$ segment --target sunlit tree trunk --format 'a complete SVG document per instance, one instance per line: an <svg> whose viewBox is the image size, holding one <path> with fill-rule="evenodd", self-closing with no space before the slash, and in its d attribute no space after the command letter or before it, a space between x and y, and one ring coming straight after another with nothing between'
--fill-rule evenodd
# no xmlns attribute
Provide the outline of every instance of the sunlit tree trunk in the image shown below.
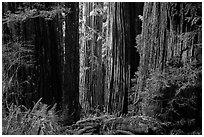
<svg viewBox="0 0 204 137"><path fill-rule="evenodd" d="M105 35L105 44L103 46L104 50L105 49L103 54L105 54L105 56L103 58L103 69L104 79L103 77L104 83L104 102L105 110L107 111L111 111L109 110L110 92L110 86L112 74L112 60L113 62L112 54L112 50L113 44L112 45L113 40L113 36L112 38L113 32L112 34L113 30L113 7L114 3L112 2L108 2L104 4L105 12L106 13L104 21L105 21L103 25L103 32Z"/></svg>
<svg viewBox="0 0 204 137"><path fill-rule="evenodd" d="M83 35L82 45L84 53L84 58L85 58L83 62L84 84L83 89L81 89L81 92L83 92L82 104L82 106L85 110L86 111L90 109L91 108L101 107L103 104L104 100L103 96L102 71L102 12L98 10L101 10L103 6L103 3L93 2L95 3L84 3L83 8L84 9L83 14L83 18L84 24L82 25Z"/></svg>

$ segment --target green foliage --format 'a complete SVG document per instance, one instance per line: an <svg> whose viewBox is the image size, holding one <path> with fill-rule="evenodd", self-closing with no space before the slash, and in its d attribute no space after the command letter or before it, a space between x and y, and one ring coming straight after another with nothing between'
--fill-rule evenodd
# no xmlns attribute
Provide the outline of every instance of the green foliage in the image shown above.
<svg viewBox="0 0 204 137"><path fill-rule="evenodd" d="M175 67L173 68L178 68L183 67L183 62L181 60L180 56L175 56L173 57L167 62L168 66Z"/></svg>
<svg viewBox="0 0 204 137"><path fill-rule="evenodd" d="M83 40L94 40L94 39L97 34L97 39L96 39L97 41L105 39L102 33L100 32L98 32L98 30L93 28L86 24L84 18L83 20L83 16L84 16L82 12L83 8L84 5L85 7L85 3L80 3L80 13L79 17L80 15L79 22L80 24L79 25L80 41ZM86 15L86 19L88 16L89 18L96 17L96 16L99 17L99 16L102 17L105 13L104 14L105 10L102 8L101 4L95 4L94 2L94 7L92 11L89 14L91 15Z"/></svg>
<svg viewBox="0 0 204 137"><path fill-rule="evenodd" d="M140 55L141 57L142 53L142 49L143 51L142 46L142 41L143 43L142 38L142 34L138 34L140 35L137 35L135 41L136 39L136 43L137 45L135 47L137 51Z"/></svg>
<svg viewBox="0 0 204 137"><path fill-rule="evenodd" d="M102 16L104 11L101 4L94 4L94 8L95 7L90 13L90 16Z"/></svg>
<svg viewBox="0 0 204 137"><path fill-rule="evenodd" d="M202 23L202 3L196 2L197 3L187 2L189 3L184 3L184 7L183 8L185 17L186 15L185 19L187 22L188 23L192 26L196 26L200 27L202 26L201 21Z"/></svg>
<svg viewBox="0 0 204 137"><path fill-rule="evenodd" d="M199 115L201 108L202 76L202 69L193 67L193 63L189 65L184 67L176 68L178 67L170 67L166 72L154 71L150 73L149 77L146 82L145 91L142 92L140 96L144 99L141 102L143 114L151 116L158 118L163 121L177 122L180 126L183 124L178 122L182 122L181 120L190 122L190 124L185 126L192 127L196 125L201 119L201 115Z"/></svg>
<svg viewBox="0 0 204 137"><path fill-rule="evenodd" d="M33 68L34 66L35 61L34 52L34 45L30 44L30 42L24 42L16 40L15 41L11 41L5 44L3 44L2 49L3 53L2 55L3 67L2 65L3 71L2 83L3 103L5 106L6 104L8 108L9 106L9 104L12 103L19 105L21 100L22 100L22 91L21 91L23 84L27 83L28 84L34 84L29 82L31 82L30 79L31 76L27 76L27 79L23 80L24 81L20 80L19 81L20 75L18 75L19 71L23 68Z"/></svg>
<svg viewBox="0 0 204 137"><path fill-rule="evenodd" d="M15 13L11 13L9 10L7 13L4 13L3 23L15 22L19 22L20 21L24 22L28 19L38 17L42 17L46 19L46 20L50 20L56 16L56 14L64 12L69 13L69 9L66 9L61 6L54 6L56 7L51 7L53 8L49 10L45 10L44 7L42 10L38 10L40 9L36 7L28 7L23 10L16 11ZM40 5L39 3L38 5Z"/></svg>
<svg viewBox="0 0 204 137"><path fill-rule="evenodd" d="M48 110L48 106L44 104L41 103L41 98L35 105L32 109L33 110L28 109L23 106L21 106L11 105L8 112L8 115L4 115L2 121L2 126L3 134L6 135L42 135L55 134L59 134L58 132L60 128L60 126L57 122L57 116L55 110L56 105L55 104L52 108Z"/></svg>
<svg viewBox="0 0 204 137"><path fill-rule="evenodd" d="M30 42L24 42L16 40L15 41L11 41L5 44L3 44L2 48L3 54L2 59L3 57L3 64L5 69L7 69L7 71L13 66L17 64L18 66L22 65L26 66L33 65L34 63L34 45L30 44Z"/></svg>
<svg viewBox="0 0 204 137"><path fill-rule="evenodd" d="M201 123L202 113L201 115L202 107L202 71L201 67L196 68L194 62L182 67L175 67L169 66L165 72L157 71L151 71L147 79L144 91L138 93L140 99L134 107L138 107L138 112L136 113L156 118L160 121L164 122L165 126L166 134L200 134L200 131L194 133L195 128L201 127ZM136 77L140 76L140 73L136 73ZM134 86L137 86L135 82Z"/></svg>

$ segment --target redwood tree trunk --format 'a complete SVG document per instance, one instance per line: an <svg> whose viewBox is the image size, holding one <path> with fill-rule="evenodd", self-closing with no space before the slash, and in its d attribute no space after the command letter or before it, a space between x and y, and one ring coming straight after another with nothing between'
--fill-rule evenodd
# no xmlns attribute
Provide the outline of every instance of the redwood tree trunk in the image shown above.
<svg viewBox="0 0 204 137"><path fill-rule="evenodd" d="M82 76L83 80L81 83L83 85L81 89L81 95L84 96L79 98L81 98L81 102L83 102L82 106L86 112L91 109L98 107L100 108L103 106L104 102L104 96L102 80L102 14L99 13L95 10L102 9L103 5L103 3L99 2L95 2L93 3L83 3L83 18L84 24L83 22L82 28L83 32L82 49L84 52L82 53L84 58L82 62L83 78Z"/></svg>
<svg viewBox="0 0 204 137"><path fill-rule="evenodd" d="M63 115L64 119L63 120L63 124L70 124L75 121L79 120L80 116L79 113L79 34L78 30L79 22L79 3L74 2L72 3L65 3L66 8L70 8L70 12L67 13L65 17L65 24L66 22L65 31L65 55L64 74L64 84L62 100L63 104Z"/></svg>
<svg viewBox="0 0 204 137"><path fill-rule="evenodd" d="M186 20L189 16L196 17L190 14L196 14L200 16L198 12L194 12L190 13L191 9L198 9L194 7L199 4L189 3L145 3L144 7L143 18L142 32L140 40L138 47L140 51L140 65L138 83L137 82L138 87L136 90L139 94L143 100L141 104L145 104L149 99L143 96L145 91L146 81L150 77L150 73L156 72L165 72L169 69L171 64L169 63L173 58L177 58L180 63L178 67L182 67L193 61L193 59L199 61L196 56L195 52L199 49L199 45L201 45L200 40L200 33L201 31L199 27L199 21L193 23ZM156 114L156 110L161 110L162 108L161 103L156 104L150 104L155 108L152 110L150 115L152 116ZM141 106L141 113L147 115L147 110L151 107L147 106ZM176 61L171 62L176 64Z"/></svg>
<svg viewBox="0 0 204 137"><path fill-rule="evenodd" d="M143 8L143 3L105 3L107 18L104 29L105 32L106 42L104 46L105 48L105 57L103 58L104 68L104 90L105 106L108 111L112 113L119 113L117 114L127 113L128 109L128 95L130 92L130 78L131 72L136 72L139 62L139 58L134 47L136 45L135 40L136 35L141 32L141 22L137 16L142 14ZM137 11L135 10L137 7Z"/></svg>
<svg viewBox="0 0 204 137"><path fill-rule="evenodd" d="M114 4L113 15L113 32L112 36L113 40L113 59L112 74L110 92L110 96L109 107L111 111L111 112L116 113L122 114L123 113L127 113L128 109L128 93L130 89L130 16L130 10L128 4L129 3L116 3Z"/></svg>

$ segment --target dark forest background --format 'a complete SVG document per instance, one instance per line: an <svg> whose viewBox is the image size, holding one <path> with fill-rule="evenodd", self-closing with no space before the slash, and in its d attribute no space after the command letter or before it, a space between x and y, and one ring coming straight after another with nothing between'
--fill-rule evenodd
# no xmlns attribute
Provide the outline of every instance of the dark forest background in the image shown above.
<svg viewBox="0 0 204 137"><path fill-rule="evenodd" d="M145 134L149 135L156 134L202 134L202 3L196 2L107 2L27 2L2 2L2 9L2 98L2 134L38 134L42 135L53 134L71 134L80 135L89 134L103 135L118 134L122 135Z"/></svg>

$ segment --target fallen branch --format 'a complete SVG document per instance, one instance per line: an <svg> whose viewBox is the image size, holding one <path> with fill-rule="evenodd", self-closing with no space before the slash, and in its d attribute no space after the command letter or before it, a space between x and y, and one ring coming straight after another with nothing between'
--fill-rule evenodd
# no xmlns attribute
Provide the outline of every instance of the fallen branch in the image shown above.
<svg viewBox="0 0 204 137"><path fill-rule="evenodd" d="M87 132L89 130L95 128L91 126L87 126L89 127L86 127L78 131L75 135L82 135L82 134Z"/></svg>
<svg viewBox="0 0 204 137"><path fill-rule="evenodd" d="M122 130L116 130L115 134L118 135L136 135L132 133L133 132Z"/></svg>

